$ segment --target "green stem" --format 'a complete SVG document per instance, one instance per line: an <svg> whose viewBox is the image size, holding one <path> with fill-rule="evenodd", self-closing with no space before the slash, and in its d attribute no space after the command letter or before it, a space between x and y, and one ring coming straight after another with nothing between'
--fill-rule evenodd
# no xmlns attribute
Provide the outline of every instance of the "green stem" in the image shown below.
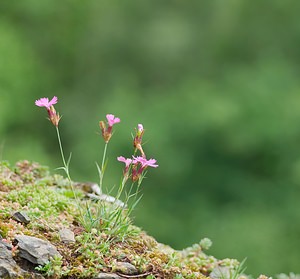
<svg viewBox="0 0 300 279"><path fill-rule="evenodd" d="M74 198L76 202L77 208L78 208L81 221L82 222L84 222L84 215L81 209L80 205L80 201L75 191L72 180L71 179L69 171L69 161L66 163L62 144L60 134L58 127L56 127L56 129L59 145L61 155L64 167L65 168L63 168L66 174L70 184L71 190L73 194Z"/></svg>
<svg viewBox="0 0 300 279"><path fill-rule="evenodd" d="M75 199L76 200L78 201L78 199L75 191L73 185L70 175L69 170L69 165L68 167L69 161L67 164L66 162L62 145L59 129L57 126L56 129L59 145L61 155L64 167L65 168L63 168L66 174L70 184L71 188L72 191Z"/></svg>
<svg viewBox="0 0 300 279"><path fill-rule="evenodd" d="M100 171L99 175L100 173L100 181L99 185L101 193L102 193L102 186L103 184L104 170L105 172L104 168L106 155L107 151L108 144L106 141L104 148L102 162Z"/></svg>
<svg viewBox="0 0 300 279"><path fill-rule="evenodd" d="M69 180L70 182L71 180L67 164L66 163L63 149L61 141L60 133L58 127L56 127L56 129L59 145L60 150L63 163L64 167L64 169Z"/></svg>

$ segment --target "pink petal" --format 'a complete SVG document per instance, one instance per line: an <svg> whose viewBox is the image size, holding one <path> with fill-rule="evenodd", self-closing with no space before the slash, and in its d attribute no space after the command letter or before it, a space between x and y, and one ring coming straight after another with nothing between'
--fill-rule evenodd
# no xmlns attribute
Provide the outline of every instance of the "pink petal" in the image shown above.
<svg viewBox="0 0 300 279"><path fill-rule="evenodd" d="M120 118L115 117L113 114L107 114L106 116L108 123L109 126L113 126L115 124L120 122Z"/></svg>
<svg viewBox="0 0 300 279"><path fill-rule="evenodd" d="M133 156L134 160L133 161L134 164L140 163L142 165L142 169L143 168L147 166L156 168L157 167L159 166L156 164L155 165L156 161L155 159L151 159L147 160L147 159L140 156L136 157Z"/></svg>
<svg viewBox="0 0 300 279"><path fill-rule="evenodd" d="M158 165L154 163L156 163L156 160L154 159L150 159L147 161L147 165L151 167L155 167L154 168L158 167Z"/></svg>
<svg viewBox="0 0 300 279"><path fill-rule="evenodd" d="M124 158L126 157L120 156L116 158L118 159L117 160L121 162L125 163L126 167L127 167L132 163L132 159L126 158L128 159Z"/></svg>
<svg viewBox="0 0 300 279"><path fill-rule="evenodd" d="M40 107L47 107L49 102L48 98L41 98L35 101L35 105L39 106Z"/></svg>
<svg viewBox="0 0 300 279"><path fill-rule="evenodd" d="M126 157L120 156L116 158L118 159L117 160L121 162L125 162L126 159L124 158Z"/></svg>
<svg viewBox="0 0 300 279"><path fill-rule="evenodd" d="M55 95L48 104L49 106L49 107L57 103L58 101L58 99Z"/></svg>
<svg viewBox="0 0 300 279"><path fill-rule="evenodd" d="M144 129L142 124L138 124L138 128L139 132L142 132Z"/></svg>
<svg viewBox="0 0 300 279"><path fill-rule="evenodd" d="M41 107L46 107L48 109L53 105L57 103L58 100L56 96L55 95L49 103L49 99L47 98L41 98L35 101L35 105Z"/></svg>
<svg viewBox="0 0 300 279"><path fill-rule="evenodd" d="M140 163L142 164L147 160L143 158L144 157L138 156L136 157L132 156L133 158L133 163L135 164Z"/></svg>

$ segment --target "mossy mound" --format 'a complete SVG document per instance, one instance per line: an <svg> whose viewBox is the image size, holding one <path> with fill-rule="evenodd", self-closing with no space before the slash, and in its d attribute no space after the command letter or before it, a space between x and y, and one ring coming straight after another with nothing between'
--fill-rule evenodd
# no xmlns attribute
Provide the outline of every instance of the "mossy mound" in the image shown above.
<svg viewBox="0 0 300 279"><path fill-rule="evenodd" d="M108 223L109 216L115 213L113 204L89 200L86 196L85 187L79 187L81 183L73 184L77 187L70 189L70 181L59 175L51 175L46 167L26 161L21 161L12 167L6 162L1 162L0 167L0 228L1 242L7 246L14 260L22 272L16 278L158 278L208 278L237 278L243 276L241 266L237 260L226 259L219 260L203 252L211 245L210 240L204 239L198 243L180 252L158 242L139 228L133 225L126 213L126 208L122 209L125 213L125 217L113 220L120 220L121 224ZM45 240L55 246L60 255L52 258L44 265L38 265L21 256L20 249L15 241L16 235L26 235ZM63 229L68 229L74 236L74 241L63 241L59 231ZM28 217L29 221L18 220L14 216L15 212L22 212ZM15 278L7 272L5 278ZM86 226L89 221L91 226Z"/></svg>

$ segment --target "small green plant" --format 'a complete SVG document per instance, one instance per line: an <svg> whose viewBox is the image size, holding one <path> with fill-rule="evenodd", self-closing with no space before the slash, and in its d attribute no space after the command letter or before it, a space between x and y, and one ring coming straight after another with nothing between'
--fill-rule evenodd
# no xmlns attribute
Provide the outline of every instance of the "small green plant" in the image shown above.
<svg viewBox="0 0 300 279"><path fill-rule="evenodd" d="M46 264L42 266L40 265L35 268L35 269L39 271L43 274L47 276L51 276L51 278L60 278L61 275L63 275L62 266L62 257L58 256L55 256L49 260Z"/></svg>
<svg viewBox="0 0 300 279"><path fill-rule="evenodd" d="M276 275L276 279L300 279L300 274L296 274L292 272L288 273L290 274L279 273L281 274Z"/></svg>
<svg viewBox="0 0 300 279"><path fill-rule="evenodd" d="M246 266L245 268L246 257L243 261L238 264L237 269L236 267L230 279L236 279L242 277L245 272L247 268Z"/></svg>
<svg viewBox="0 0 300 279"><path fill-rule="evenodd" d="M237 260L225 259L220 262L218 266L214 268L214 269L210 276L220 279L232 279L245 278L249 278L243 274L245 273L246 267L244 267L246 260L245 258L240 264Z"/></svg>

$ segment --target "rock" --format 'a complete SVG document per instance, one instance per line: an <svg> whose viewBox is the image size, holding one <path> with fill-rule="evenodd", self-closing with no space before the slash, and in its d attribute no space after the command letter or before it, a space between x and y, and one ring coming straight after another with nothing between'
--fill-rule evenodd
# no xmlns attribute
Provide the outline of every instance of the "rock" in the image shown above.
<svg viewBox="0 0 300 279"><path fill-rule="evenodd" d="M135 266L127 262L117 262L114 268L114 271L120 272L120 273L128 275L134 275L138 273L138 271Z"/></svg>
<svg viewBox="0 0 300 279"><path fill-rule="evenodd" d="M2 247L4 245L8 250L12 250L12 248L13 248L11 244L3 240L0 241Z"/></svg>
<svg viewBox="0 0 300 279"><path fill-rule="evenodd" d="M115 198L109 195L104 194L98 195L90 193L87 193L86 196L93 200L98 200L106 202L117 206L118 207L122 207L126 208L126 204L122 202L122 201Z"/></svg>
<svg viewBox="0 0 300 279"><path fill-rule="evenodd" d="M67 243L75 243L75 241L74 232L69 229L65 228L59 231L59 236L62 242Z"/></svg>
<svg viewBox="0 0 300 279"><path fill-rule="evenodd" d="M91 185L91 188L92 192L93 192L98 195L101 195L102 193L100 188L98 184L95 183Z"/></svg>
<svg viewBox="0 0 300 279"><path fill-rule="evenodd" d="M15 278L19 278L19 277L22 272L21 268L20 268L14 260L12 256L12 253L8 250L3 242L0 242L0 278L8 278L6 279Z"/></svg>
<svg viewBox="0 0 300 279"><path fill-rule="evenodd" d="M96 183L88 182L82 183L76 182L75 181L74 186L79 188L85 192L86 192L86 196L93 200L98 200L113 204L117 206L118 207L126 207L126 204L124 203L120 200L116 199L116 198L109 195L103 194L98 184Z"/></svg>
<svg viewBox="0 0 300 279"><path fill-rule="evenodd" d="M30 219L26 213L27 212L20 211L16 211L18 212L15 212L12 216L13 219L21 223L26 224L30 223Z"/></svg>
<svg viewBox="0 0 300 279"><path fill-rule="evenodd" d="M121 279L123 278L117 275L118 274L110 273L100 273L95 277L93 278L96 279Z"/></svg>
<svg viewBox="0 0 300 279"><path fill-rule="evenodd" d="M20 257L25 259L29 261L34 264L43 265L44 265L49 261L51 257L57 256L61 256L54 246L49 242L38 238L24 235L17 235L16 237L15 235L15 240L18 244L19 254Z"/></svg>
<svg viewBox="0 0 300 279"><path fill-rule="evenodd" d="M27 273L29 274L27 275L31 277L24 277L24 278L37 279L45 279L45 277L40 274L36 273Z"/></svg>
<svg viewBox="0 0 300 279"><path fill-rule="evenodd" d="M79 188L85 192L90 193L94 193L98 195L101 195L102 193L100 188L97 183L89 182L74 182L74 186Z"/></svg>

